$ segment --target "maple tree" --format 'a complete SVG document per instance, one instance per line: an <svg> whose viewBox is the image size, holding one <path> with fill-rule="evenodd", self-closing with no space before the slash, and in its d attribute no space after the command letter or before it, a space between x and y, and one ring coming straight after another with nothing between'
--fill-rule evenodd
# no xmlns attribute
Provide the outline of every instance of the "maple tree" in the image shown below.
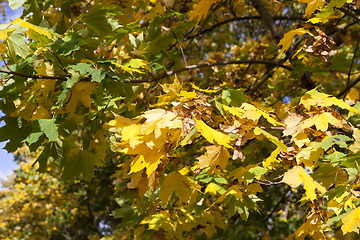
<svg viewBox="0 0 360 240"><path fill-rule="evenodd" d="M29 152L33 154L20 167L14 180L8 183L9 189L1 194L2 237L27 239L30 235L54 238L59 236L99 238L124 236L137 239L189 239L241 237L248 239L303 239L308 235L315 239L347 239L359 233L360 131L358 127L360 104L356 85L359 81L359 1L322 0L286 2L253 0L178 0L97 0L44 1L40 0L9 0L9 6L14 9L23 7L23 16L0 26L0 54L4 63L1 72L0 106L5 124L0 130L0 141L8 141L4 149L10 152ZM53 199L41 213L36 210L49 197ZM93 226L79 225L88 217L95 221ZM96 229L96 225L112 227L111 231ZM88 204L86 208L81 208L82 193ZM12 208L21 209L19 215L12 215ZM50 216L52 210L58 217ZM84 231L76 232L82 226Z"/></svg>

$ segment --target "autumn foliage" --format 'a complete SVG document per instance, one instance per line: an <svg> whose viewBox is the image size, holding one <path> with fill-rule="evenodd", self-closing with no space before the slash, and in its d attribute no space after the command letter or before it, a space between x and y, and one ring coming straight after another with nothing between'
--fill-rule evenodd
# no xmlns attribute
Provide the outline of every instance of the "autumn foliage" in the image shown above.
<svg viewBox="0 0 360 240"><path fill-rule="evenodd" d="M23 7L23 16L0 26L0 52L4 65L1 69L0 106L5 124L0 130L0 141L8 141L5 150L17 153L20 166L14 178L7 183L8 190L0 192L0 239L58 239L63 236L72 239L228 239L303 239L307 236L317 239L345 239L356 238L360 228L360 131L357 124L360 119L359 91L356 84L360 81L359 69L359 1L298 0L294 2L230 0L127 0L71 1L9 0L12 9Z"/></svg>

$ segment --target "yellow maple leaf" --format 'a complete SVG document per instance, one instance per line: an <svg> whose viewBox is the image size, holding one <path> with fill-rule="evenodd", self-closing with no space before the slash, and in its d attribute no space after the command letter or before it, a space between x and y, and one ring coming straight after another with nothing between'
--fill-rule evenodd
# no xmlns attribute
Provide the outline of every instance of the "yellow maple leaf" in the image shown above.
<svg viewBox="0 0 360 240"><path fill-rule="evenodd" d="M276 148L271 154L270 156L263 161L263 164L264 168L268 167L270 165L277 160L276 159L276 158L280 152L280 148Z"/></svg>
<svg viewBox="0 0 360 240"><path fill-rule="evenodd" d="M314 125L315 125L316 129L320 131L327 131L329 123L338 128L339 128L342 126L342 122L338 119L332 116L333 115L329 112L325 112L318 115L316 115L311 118L304 120L300 126L302 129L306 129Z"/></svg>
<svg viewBox="0 0 360 240"><path fill-rule="evenodd" d="M237 168L230 173L229 177L232 178L232 177L238 179L240 183L243 181L243 173L244 173L250 168L254 166L252 165L248 165L247 168L241 167Z"/></svg>
<svg viewBox="0 0 360 240"><path fill-rule="evenodd" d="M219 192L224 191L224 189L215 183L209 183L206 188L205 191L205 193L209 193L208 192L213 196L217 194Z"/></svg>
<svg viewBox="0 0 360 240"><path fill-rule="evenodd" d="M12 25L16 25L16 24L21 22L24 20L20 18L16 18L15 20L10 23L8 27L10 27Z"/></svg>
<svg viewBox="0 0 360 240"><path fill-rule="evenodd" d="M224 170L228 162L230 155L226 148L225 148L221 146L213 145L205 147L207 152L197 158L199 161L199 168L205 168L210 167L210 168L206 174L211 175L215 169L218 164Z"/></svg>
<svg viewBox="0 0 360 240"><path fill-rule="evenodd" d="M349 148L352 152L356 153L359 152L360 148L360 130L358 128L354 128L353 132L353 136L355 139L354 145L353 143Z"/></svg>
<svg viewBox="0 0 360 240"><path fill-rule="evenodd" d="M132 178L131 180L132 181L128 183L127 186L130 189L139 188L139 196L141 197L145 194L148 189L148 180L146 176L143 176L143 172L142 171L138 171L140 172L135 173Z"/></svg>
<svg viewBox="0 0 360 240"><path fill-rule="evenodd" d="M263 189L259 183L252 183L247 186L247 191L252 193L256 195L259 192L263 192Z"/></svg>
<svg viewBox="0 0 360 240"><path fill-rule="evenodd" d="M149 148L145 145L138 145L143 147L141 148L137 148L137 151L141 152L137 156L132 162L130 166L131 166L131 169L129 173L137 172L142 170L146 167L146 174L149 176L155 171L160 163L160 160L166 158L166 153L164 153L163 149L153 149Z"/></svg>
<svg viewBox="0 0 360 240"><path fill-rule="evenodd" d="M186 202L189 200L189 188L193 188L194 186L194 181L176 171L170 173L170 174L166 176L161 187L158 197L162 202L162 204L166 204L173 193L175 190L175 192L181 201Z"/></svg>
<svg viewBox="0 0 360 240"><path fill-rule="evenodd" d="M333 212L337 215L341 215L340 214L343 210L343 203L341 203L342 198L340 201L339 199L335 197L335 198L329 201L328 202L327 206L328 210L334 211Z"/></svg>
<svg viewBox="0 0 360 240"><path fill-rule="evenodd" d="M221 202L229 195L232 195L236 197L237 198L242 198L243 193L241 191L238 185L232 185L229 189L211 205L210 208L216 204L216 203Z"/></svg>
<svg viewBox="0 0 360 240"><path fill-rule="evenodd" d="M245 111L242 108L238 107L230 107L226 105L222 104L222 106L224 109L226 111L235 116L242 117L242 115L243 115Z"/></svg>
<svg viewBox="0 0 360 240"><path fill-rule="evenodd" d="M321 0L296 0L299 2L306 3L307 5L306 10L305 8L305 13L304 17L312 15L318 8L322 9L326 2L327 1Z"/></svg>
<svg viewBox="0 0 360 240"><path fill-rule="evenodd" d="M30 121L32 121L42 119L50 119L51 117L51 115L47 109L42 106L37 106L33 113L33 114L30 119Z"/></svg>
<svg viewBox="0 0 360 240"><path fill-rule="evenodd" d="M25 27L29 29L31 29L40 34L43 35L52 40L54 40L52 33L50 32L48 28L40 27L32 24L28 22L25 21L20 24L21 27Z"/></svg>
<svg viewBox="0 0 360 240"><path fill-rule="evenodd" d="M92 99L91 96L92 91L96 88L97 84L93 82L87 82L81 81L77 83L76 84L74 89L77 93L77 96L80 101L82 102L85 107L90 108L91 108Z"/></svg>
<svg viewBox="0 0 360 240"><path fill-rule="evenodd" d="M16 29L14 28L7 28L5 29L1 29L0 32L0 40L6 40L7 36L8 38L9 33L11 33Z"/></svg>
<svg viewBox="0 0 360 240"><path fill-rule="evenodd" d="M221 0L201 0L196 6L190 14L190 21L194 19L196 17L198 17L197 24L198 24L201 19L205 16L206 16L209 10L212 5L213 4Z"/></svg>
<svg viewBox="0 0 360 240"><path fill-rule="evenodd" d="M286 126L285 130L283 132L284 135L287 136L292 135L298 131L299 129L299 124L304 118L304 117L295 113L290 113L286 118L284 121L284 122Z"/></svg>
<svg viewBox="0 0 360 240"><path fill-rule="evenodd" d="M312 37L313 35L309 30L302 28L297 28L299 29L292 30L284 34L284 36L280 41L278 44L278 46L282 45L282 49L279 55L284 52L288 50L290 47L295 36L297 35L310 34Z"/></svg>
<svg viewBox="0 0 360 240"><path fill-rule="evenodd" d="M274 112L272 108L265 108L260 105L260 104L253 103L257 105L257 106L247 103L243 103L241 106L241 107L244 111L244 115L243 113L242 118L247 118L254 121L258 120L262 115L269 123L270 123L274 126L284 126L282 123L278 122L275 118L270 115L270 112Z"/></svg>
<svg viewBox="0 0 360 240"><path fill-rule="evenodd" d="M346 109L353 112L358 113L360 112L344 102L344 101L333 96L318 92L316 89L312 89L304 94L301 98L300 100L300 104L303 104L306 109L310 110L311 106L315 106L328 107L334 105L339 107L343 109Z"/></svg>
<svg viewBox="0 0 360 240"><path fill-rule="evenodd" d="M114 113L113 113L115 117L115 120L111 120L109 123L109 125L115 127L116 129L123 128L127 126L129 126L133 124L137 124L138 123L122 116L118 115Z"/></svg>
<svg viewBox="0 0 360 240"><path fill-rule="evenodd" d="M2 43L4 42L0 42L0 54L5 54L5 52L3 51L7 50L7 47Z"/></svg>
<svg viewBox="0 0 360 240"><path fill-rule="evenodd" d="M356 207L357 206L353 203L358 199L350 192L346 191L340 196L335 198L328 202L328 209L333 211L338 217L342 212L344 210L348 211L350 209L355 209Z"/></svg>
<svg viewBox="0 0 360 240"><path fill-rule="evenodd" d="M306 196L312 201L316 200L316 196L315 189L318 189L321 193L325 193L326 189L317 182L300 166L296 166L284 174L284 178L283 176L282 182L286 183L290 186L294 188L297 188L300 184L304 184L304 187L306 191Z"/></svg>
<svg viewBox="0 0 360 240"><path fill-rule="evenodd" d="M317 163L320 157L323 155L324 151L322 147L318 147L319 142L309 142L306 148L302 148L301 151L298 152L296 156L296 161L299 165L303 163L305 166L307 168L312 171L313 171L316 166L317 168Z"/></svg>
<svg viewBox="0 0 360 240"><path fill-rule="evenodd" d="M343 218L342 217L342 222L343 224L341 228L342 231L344 235L349 232L355 232L359 234L360 224L360 207L357 208L353 210Z"/></svg>
<svg viewBox="0 0 360 240"><path fill-rule="evenodd" d="M151 68L147 65L150 63L146 61L141 59L136 59L134 58L130 60L128 64L127 62L128 66L129 66L134 69L138 69L143 68L149 71L151 71Z"/></svg>
<svg viewBox="0 0 360 240"><path fill-rule="evenodd" d="M176 75L175 74L174 82L171 84L160 84L160 86L164 89L162 90L166 93L172 92L176 94L180 92L182 88L182 87Z"/></svg>
<svg viewBox="0 0 360 240"><path fill-rule="evenodd" d="M303 239L308 235L314 236L313 237L313 239L326 239L322 231L323 230L319 230L319 225L320 227L323 223L321 215L318 213L317 213L310 215L310 216L302 226L293 234L288 237L287 240L293 240L294 238L299 239Z"/></svg>
<svg viewBox="0 0 360 240"><path fill-rule="evenodd" d="M304 130L301 131L297 133L293 134L291 141L292 141L300 148L305 145L305 144L310 142L310 139L309 139L307 134L304 133Z"/></svg>
<svg viewBox="0 0 360 240"><path fill-rule="evenodd" d="M182 122L180 118L175 114L171 112L166 112L165 110L161 109L154 109L147 111L139 117L146 118L146 120L140 127L140 132L145 135L152 133L150 132L155 132L155 137L158 138L161 134L162 136L162 130L160 129L166 128L173 129L182 127Z"/></svg>
<svg viewBox="0 0 360 240"><path fill-rule="evenodd" d="M174 226L175 227L174 223L171 218L171 216L169 212L169 210L165 210L158 213L154 214L144 218L140 223L141 224L147 224L149 225L149 229L153 229L156 231L158 231L161 226L165 231L169 232L173 231Z"/></svg>
<svg viewBox="0 0 360 240"><path fill-rule="evenodd" d="M200 133L205 137L207 141L214 144L217 143L224 146L228 148L231 148L230 144L229 146L230 140L230 138L226 135L225 134L214 129L210 127L202 121L200 120L196 120L197 122L197 128Z"/></svg>
<svg viewBox="0 0 360 240"><path fill-rule="evenodd" d="M34 69L39 75L52 76L54 76L55 72L55 70L53 64L52 64L48 62L43 62L40 64L42 65L35 68ZM41 80L40 78L38 81L38 83L40 79ZM55 80L50 80L53 81Z"/></svg>
<svg viewBox="0 0 360 240"><path fill-rule="evenodd" d="M135 146L131 144L136 142L131 140L136 139L134 138L140 135L140 125L136 124L131 124L133 125L125 126L123 127L122 132L122 140L125 141L130 140L130 144L131 147L133 147Z"/></svg>
<svg viewBox="0 0 360 240"><path fill-rule="evenodd" d="M347 94L345 98L345 102L350 105L352 105L356 103L358 98L359 98L359 93L356 89L352 88Z"/></svg>
<svg viewBox="0 0 360 240"><path fill-rule="evenodd" d="M338 16L330 16L325 18L323 17L314 17L310 19L307 21L306 22L306 23L309 22L313 23L311 24L321 23L325 23L329 21L331 19L336 19L340 17Z"/></svg>
<svg viewBox="0 0 360 240"><path fill-rule="evenodd" d="M183 97L184 99L182 100L187 101L189 99L196 99L198 98L196 94L196 92L194 92L182 91L184 90L180 91L181 92L176 95L179 97Z"/></svg>
<svg viewBox="0 0 360 240"><path fill-rule="evenodd" d="M214 93L219 91L220 90L222 89L215 90L205 89L201 89L194 84L190 82L190 83L192 87L193 88L201 92L210 93Z"/></svg>
<svg viewBox="0 0 360 240"><path fill-rule="evenodd" d="M75 111L78 104L80 102L87 108L91 108L92 99L91 96L92 91L97 87L97 84L94 82L81 81L76 83L74 87L72 88L70 101L67 103L66 107L66 111L69 112L73 112Z"/></svg>

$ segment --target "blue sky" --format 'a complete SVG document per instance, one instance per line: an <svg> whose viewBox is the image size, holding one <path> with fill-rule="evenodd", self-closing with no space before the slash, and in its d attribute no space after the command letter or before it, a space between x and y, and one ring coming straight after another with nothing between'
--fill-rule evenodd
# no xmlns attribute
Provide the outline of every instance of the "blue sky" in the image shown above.
<svg viewBox="0 0 360 240"><path fill-rule="evenodd" d="M17 167L16 163L12 160L14 159L13 154L8 154L6 150L3 149L6 143L1 141L0 146L0 179L2 179L6 178L6 176L11 174L13 170ZM5 22L1 17L0 22L5 24L10 23L10 20L13 20L21 16L22 12L22 9L19 9L13 10L9 7L6 7L6 18ZM1 121L0 126L3 126L5 122ZM0 62L1 67L2 66L2 62ZM0 112L0 113L2 117L2 113ZM1 185L0 188L1 190Z"/></svg>

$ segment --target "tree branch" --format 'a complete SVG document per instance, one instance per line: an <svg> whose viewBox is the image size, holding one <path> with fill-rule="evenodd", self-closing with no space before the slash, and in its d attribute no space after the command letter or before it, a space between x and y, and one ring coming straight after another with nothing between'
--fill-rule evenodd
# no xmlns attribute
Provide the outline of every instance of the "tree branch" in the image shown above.
<svg viewBox="0 0 360 240"><path fill-rule="evenodd" d="M350 84L338 94L337 93L336 97L339 98L348 91L359 82L360 82L360 76L358 77Z"/></svg>
<svg viewBox="0 0 360 240"><path fill-rule="evenodd" d="M65 81L67 80L65 76L51 76L37 75L33 75L17 72L9 70L1 69L0 68L0 72L23 77L37 79L51 79Z"/></svg>
<svg viewBox="0 0 360 240"><path fill-rule="evenodd" d="M263 222L265 222L270 218L280 205L280 202L281 204L284 200L285 199L285 195L283 194L282 196L272 210L262 221Z"/></svg>
<svg viewBox="0 0 360 240"><path fill-rule="evenodd" d="M338 9L346 15L351 17L352 18L357 22L360 22L360 17L359 17L355 14L348 10L343 7L339 8Z"/></svg>
<svg viewBox="0 0 360 240"><path fill-rule="evenodd" d="M245 17L236 17L230 18L221 22L219 22L215 24L208 28L204 29L203 29L197 33L189 36L187 36L182 40L185 41L194 38L195 38L202 34L213 31L215 29L223 25L234 21L251 20L257 19L261 20L261 17L259 16L249 16ZM294 17L281 16L273 18L276 20L300 20L304 18L300 17Z"/></svg>
<svg viewBox="0 0 360 240"><path fill-rule="evenodd" d="M274 19L271 17L267 10L262 3L261 0L252 0L252 3L267 27L270 31L273 37L276 41L277 43L281 40L283 36L280 30L275 23ZM309 73L307 72L302 76L301 80L303 84L308 90L312 89L316 87L314 82L312 80ZM293 50L291 47L286 53L287 58L288 58L293 65L296 60L297 62L297 58L293 56Z"/></svg>
<svg viewBox="0 0 360 240"><path fill-rule="evenodd" d="M346 89L351 90L348 88L350 83L350 79L352 68L356 55L357 50L359 45L360 39L359 37L357 44L356 45L356 46L353 56L349 70L348 75L347 84ZM346 94L348 92L345 92L345 96Z"/></svg>
<svg viewBox="0 0 360 240"><path fill-rule="evenodd" d="M253 180L253 182L258 183L262 185L268 186L273 185L285 184L283 183L285 182L274 182L267 180L265 180L265 182L260 181L256 180Z"/></svg>
<svg viewBox="0 0 360 240"><path fill-rule="evenodd" d="M186 66L186 67L165 72L162 74L156 77L145 79L125 79L125 82L134 83L138 83L153 82L174 74L181 72L187 71L193 69L209 67L216 66L220 66L234 64L263 64L276 66L281 67L290 71L294 70L292 67L281 64L276 62L261 60L233 60L229 61L201 64ZM37 79L50 79L63 81L67 81L66 76L53 76L35 75L27 74L4 69L0 69L0 72L23 77Z"/></svg>
<svg viewBox="0 0 360 240"><path fill-rule="evenodd" d="M273 37L276 41L277 42L279 42L283 36L280 30L276 25L274 20L268 12L267 10L261 2L260 0L252 0L252 3L255 8L259 14L261 18L266 26L270 31Z"/></svg>
<svg viewBox="0 0 360 240"><path fill-rule="evenodd" d="M193 69L209 67L216 66L220 66L232 64L263 64L276 66L281 67L290 71L294 70L293 69L292 67L281 64L276 62L261 60L234 60L230 61L226 61L222 62L211 63L192 65L187 66L183 68L177 69L170 71L165 72L162 74L156 77L147 79L125 79L126 82L132 83L136 83L153 82L171 75L181 72L187 71Z"/></svg>

